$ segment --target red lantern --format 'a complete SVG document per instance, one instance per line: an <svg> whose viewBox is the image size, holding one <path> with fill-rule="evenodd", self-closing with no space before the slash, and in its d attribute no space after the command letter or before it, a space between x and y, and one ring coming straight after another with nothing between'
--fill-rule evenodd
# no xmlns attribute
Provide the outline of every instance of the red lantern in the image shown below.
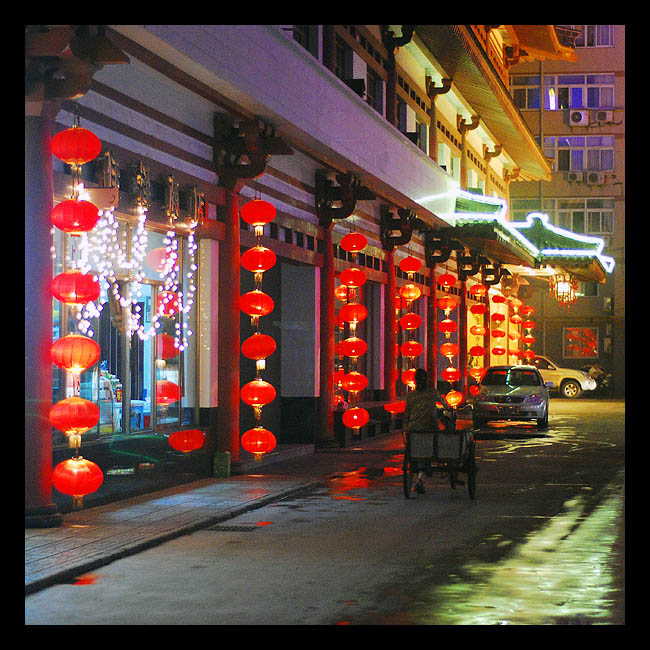
<svg viewBox="0 0 650 650"><path fill-rule="evenodd" d="M478 325L475 325L470 327L470 333L475 336L484 336L486 332L486 328L482 326Z"/></svg>
<svg viewBox="0 0 650 650"><path fill-rule="evenodd" d="M513 350L509 350L509 354L513 356L517 357L521 356L522 353L521 350L517 349L511 349Z"/></svg>
<svg viewBox="0 0 650 650"><path fill-rule="evenodd" d="M79 435L96 426L100 418L100 414L99 407L94 403L88 400L75 396L61 400L50 408L49 417L51 424L57 429L68 435Z"/></svg>
<svg viewBox="0 0 650 650"><path fill-rule="evenodd" d="M530 345L534 344L535 340L535 337L531 335L527 335L522 338L522 341L526 344Z"/></svg>
<svg viewBox="0 0 650 650"><path fill-rule="evenodd" d="M70 334L55 341L51 348L50 354L53 362L58 366L69 372L76 373L81 373L93 365L99 360L100 354L100 347L95 341L87 337L76 334Z"/></svg>
<svg viewBox="0 0 650 650"><path fill-rule="evenodd" d="M413 301L419 299L421 295L421 291L415 284L409 283L400 287L399 292L400 296L408 303Z"/></svg>
<svg viewBox="0 0 650 650"><path fill-rule="evenodd" d="M335 297L339 300L343 302L347 301L348 295L348 289L346 285L341 284L336 287L334 291Z"/></svg>
<svg viewBox="0 0 650 650"><path fill-rule="evenodd" d="M491 320L492 320L497 323L502 322L505 320L505 315L501 313L497 312L491 314Z"/></svg>
<svg viewBox="0 0 650 650"><path fill-rule="evenodd" d="M205 439L205 434L199 430L180 430L169 435L168 440L169 445L174 449L184 453L188 453L202 447Z"/></svg>
<svg viewBox="0 0 650 650"><path fill-rule="evenodd" d="M479 394L480 390L479 386L475 385L471 385L469 388L469 391L472 396L475 396Z"/></svg>
<svg viewBox="0 0 650 650"><path fill-rule="evenodd" d="M515 297L511 297L510 299L510 303L511 307L514 309L515 313L523 304L521 300Z"/></svg>
<svg viewBox="0 0 650 650"><path fill-rule="evenodd" d="M506 351L503 347L496 346L492 348L492 353L497 356L499 356L504 355Z"/></svg>
<svg viewBox="0 0 650 650"><path fill-rule="evenodd" d="M523 322L523 318L521 315L517 314L513 314L510 318L510 322L514 324L519 324Z"/></svg>
<svg viewBox="0 0 650 650"><path fill-rule="evenodd" d="M452 390L444 396L447 402L452 408L456 408L464 400L464 396L460 391Z"/></svg>
<svg viewBox="0 0 650 650"><path fill-rule="evenodd" d="M455 332L457 328L457 323L452 320L447 318L439 322L438 327L439 331L445 334L446 338L450 338L451 333Z"/></svg>
<svg viewBox="0 0 650 650"><path fill-rule="evenodd" d="M504 303L506 300L507 299L503 296L504 295L496 294L492 296L492 301L495 303Z"/></svg>
<svg viewBox="0 0 650 650"><path fill-rule="evenodd" d="M343 414L342 418L344 425L350 428L358 429L364 426L369 420L369 412L363 408L357 407L346 410Z"/></svg>
<svg viewBox="0 0 650 650"><path fill-rule="evenodd" d="M437 279L437 284L447 287L454 286L456 283L456 277L448 273L439 275Z"/></svg>
<svg viewBox="0 0 650 650"><path fill-rule="evenodd" d="M341 248L348 252L355 253L364 249L367 244L367 238L361 233L352 232L345 235L342 239L340 243Z"/></svg>
<svg viewBox="0 0 650 650"><path fill-rule="evenodd" d="M525 305L521 310L521 311L524 316L528 316L532 315L535 311L534 307L530 305Z"/></svg>
<svg viewBox="0 0 650 650"><path fill-rule="evenodd" d="M417 314L413 313L407 313L402 316L399 321L402 328L406 330L412 330L416 329L422 325L423 320L421 316Z"/></svg>
<svg viewBox="0 0 650 650"><path fill-rule="evenodd" d="M438 307L444 310L445 314L449 314L450 311L457 307L457 302L453 297L449 296L444 296L438 300Z"/></svg>
<svg viewBox="0 0 650 650"><path fill-rule="evenodd" d="M497 338L501 338L505 336L506 332L502 330L498 329L495 329L491 331L491 333L492 337Z"/></svg>
<svg viewBox="0 0 650 650"><path fill-rule="evenodd" d="M75 125L71 128L61 131L54 136L51 141L51 151L57 158L72 166L79 166L91 161L97 157L101 151L101 142L97 136L89 130Z"/></svg>
<svg viewBox="0 0 650 650"><path fill-rule="evenodd" d="M265 359L275 352L277 346L276 342L271 336L257 332L256 332L242 343L241 348L242 354L249 359L260 360Z"/></svg>
<svg viewBox="0 0 650 650"><path fill-rule="evenodd" d="M52 222L57 228L74 236L79 236L82 232L87 232L93 229L99 219L98 207L88 201L79 201L70 199L57 204L52 210L50 216Z"/></svg>
<svg viewBox="0 0 650 650"><path fill-rule="evenodd" d="M525 329L534 329L535 327L535 322L531 320L527 320L522 323L522 327Z"/></svg>
<svg viewBox="0 0 650 650"><path fill-rule="evenodd" d="M405 400L401 400L395 402L384 404L384 409L393 415L404 412L406 403Z"/></svg>
<svg viewBox="0 0 650 650"><path fill-rule="evenodd" d="M349 303L340 308L339 315L340 319L346 322L353 323L358 323L366 319L368 314L366 307L359 303Z"/></svg>
<svg viewBox="0 0 650 650"><path fill-rule="evenodd" d="M338 388L340 388L342 383L343 378L345 374L343 369L339 369L334 372L334 385Z"/></svg>
<svg viewBox="0 0 650 650"><path fill-rule="evenodd" d="M413 387L415 386L415 368L411 368L406 370L402 372L401 379L402 383L408 386Z"/></svg>
<svg viewBox="0 0 650 650"><path fill-rule="evenodd" d="M172 317L178 313L180 309L180 304L178 296L176 293L169 291L159 291L157 298L157 307L156 311L159 316Z"/></svg>
<svg viewBox="0 0 650 650"><path fill-rule="evenodd" d="M51 283L51 291L56 299L65 304L75 306L82 306L99 298L100 292L100 284L92 274L82 274L80 270L76 269L72 269L56 276Z"/></svg>
<svg viewBox="0 0 650 650"><path fill-rule="evenodd" d="M156 358L165 360L176 357L180 353L180 349L176 345L175 338L165 333L156 336Z"/></svg>
<svg viewBox="0 0 650 650"><path fill-rule="evenodd" d="M276 215L276 208L270 203L260 199L253 199L241 207L241 218L247 223L256 227L262 227L273 220Z"/></svg>
<svg viewBox="0 0 650 650"><path fill-rule="evenodd" d="M485 348L482 346L472 346L469 351L470 355L474 357L479 356L483 356L485 353Z"/></svg>
<svg viewBox="0 0 650 650"><path fill-rule="evenodd" d="M482 304L478 303L480 304L475 304L470 307L470 310L472 314L476 315L480 315L485 314L487 308L485 304Z"/></svg>
<svg viewBox="0 0 650 650"><path fill-rule="evenodd" d="M519 332L515 331L511 331L510 333L509 331L508 338L511 340L518 340L521 338L521 334Z"/></svg>
<svg viewBox="0 0 650 650"><path fill-rule="evenodd" d="M451 360L451 358L459 353L459 346L452 342L444 342L440 347L440 353L444 356Z"/></svg>
<svg viewBox="0 0 650 650"><path fill-rule="evenodd" d="M349 392L359 392L365 389L368 384L368 380L366 376L356 371L352 371L344 375L341 382L343 389Z"/></svg>
<svg viewBox="0 0 650 650"><path fill-rule="evenodd" d="M479 367L475 367L468 370L468 374L478 382L480 382L483 377L487 372L486 368Z"/></svg>
<svg viewBox="0 0 650 650"><path fill-rule="evenodd" d="M402 344L400 349L403 356L408 357L415 357L421 355L423 351L423 346L419 342L411 340L412 341L407 341Z"/></svg>
<svg viewBox="0 0 650 650"><path fill-rule="evenodd" d="M269 403L275 399L276 395L276 389L269 383L260 379L254 379L243 386L240 392L242 401L247 404L253 407L261 407Z"/></svg>
<svg viewBox="0 0 650 650"><path fill-rule="evenodd" d="M359 268L355 267L351 267L341 272L340 277L340 282L347 287L356 288L360 287L366 282L367 278L365 272Z"/></svg>
<svg viewBox="0 0 650 650"><path fill-rule="evenodd" d="M242 436L241 441L241 445L244 450L254 455L255 460L259 462L264 454L272 451L275 447L277 442L274 434L264 427L259 426L248 430Z"/></svg>
<svg viewBox="0 0 650 650"><path fill-rule="evenodd" d="M475 284L470 287L469 291L471 295L476 297L479 296L484 296L487 292L487 288L485 285L481 284Z"/></svg>
<svg viewBox="0 0 650 650"><path fill-rule="evenodd" d="M251 272L265 272L274 266L276 262L276 254L271 250L263 246L255 246L245 251L241 256L240 262L242 267Z"/></svg>
<svg viewBox="0 0 650 650"><path fill-rule="evenodd" d="M450 366L442 371L442 378L447 381L452 382L458 381L460 378L460 371L456 368Z"/></svg>
<svg viewBox="0 0 650 650"><path fill-rule="evenodd" d="M274 308L274 302L270 296L259 290L254 290L243 294L240 298L240 309L249 316L254 317L265 316L272 312Z"/></svg>
<svg viewBox="0 0 650 650"><path fill-rule="evenodd" d="M350 337L340 342L340 351L342 355L356 358L366 353L367 351L367 343L363 340L357 337Z"/></svg>
<svg viewBox="0 0 650 650"><path fill-rule="evenodd" d="M52 472L52 482L54 486L59 492L73 497L74 502L76 506L80 506L83 496L95 492L101 485L103 481L103 473L97 464L80 456L77 456L63 461L56 465Z"/></svg>
<svg viewBox="0 0 650 650"><path fill-rule="evenodd" d="M414 257L410 256L403 259L399 262L399 267L404 273L411 274L418 272L422 264L421 261Z"/></svg>
<svg viewBox="0 0 650 650"><path fill-rule="evenodd" d="M181 396L181 391L179 386L175 383L168 380L156 380L156 401L158 405L167 406L179 400Z"/></svg>
<svg viewBox="0 0 650 650"><path fill-rule="evenodd" d="M522 356L527 360L530 361L535 355L534 351L530 349L529 349L522 352Z"/></svg>

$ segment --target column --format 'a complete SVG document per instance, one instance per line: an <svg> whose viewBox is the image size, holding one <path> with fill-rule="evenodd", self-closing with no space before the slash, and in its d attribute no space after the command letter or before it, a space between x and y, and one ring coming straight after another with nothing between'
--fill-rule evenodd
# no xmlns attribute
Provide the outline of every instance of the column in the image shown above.
<svg viewBox="0 0 650 650"><path fill-rule="evenodd" d="M387 280L385 302L384 322L385 338L384 357L385 361L384 370L384 380L386 396L387 401L396 401L396 383L398 379L396 345L397 347L397 338L395 326L396 292L396 273L394 257L394 250L386 251Z"/></svg>

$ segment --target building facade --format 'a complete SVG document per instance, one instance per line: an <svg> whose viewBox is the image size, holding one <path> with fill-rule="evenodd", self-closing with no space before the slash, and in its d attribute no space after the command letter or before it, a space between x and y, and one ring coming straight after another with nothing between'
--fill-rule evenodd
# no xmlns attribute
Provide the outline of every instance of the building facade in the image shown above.
<svg viewBox="0 0 650 650"><path fill-rule="evenodd" d="M214 474L214 458L228 454L234 472L242 459L241 434L261 426L273 432L278 444L345 445L344 428L359 436L387 416L383 404L396 402L409 388L408 370L422 366L445 393L456 391L467 406L477 375L469 370L521 359L521 319L512 319L524 301L516 298L528 271L564 264L526 236L531 222L510 223L507 207L515 186L551 182L553 169L527 118L510 96L510 70L519 57L571 60L575 48L562 43L554 26L317 25L120 25L112 26L27 26L26 43L26 304L26 513L32 525L47 525L68 502L51 484L52 468L72 455L68 435L51 424L50 407L74 395L99 406L99 421L83 433L78 453L98 464L104 475L102 487L85 498L88 504ZM76 170L50 154L51 137L79 123L101 140L101 154ZM51 361L50 347L72 333L97 342L101 355L78 379ZM49 292L53 277L80 272L99 279L100 297L73 309ZM91 202L100 210L98 223L88 233L74 234L52 225L50 211L69 200ZM602 282L611 265L593 245L570 262L586 280ZM277 347L261 367L240 346L258 332L272 337ZM257 275L244 265L242 254L257 245L273 252L276 262ZM273 204L276 216L256 233L244 213L256 200ZM256 378L274 386L274 398L257 408L240 391ZM252 318L240 296L263 291L273 310ZM351 294L335 294L344 270L361 269L365 279ZM341 422L344 406L366 409L372 421L354 429ZM199 431L201 444L193 451L174 448L172 433ZM364 340L368 351L357 356L342 353L341 343L351 338ZM363 235L366 245L357 253L342 243L350 233ZM364 317L345 319L342 308L349 302L363 304ZM342 375L360 373L368 384L346 390ZM548 233L547 221L537 220L534 233ZM571 236L560 247L573 249Z"/></svg>

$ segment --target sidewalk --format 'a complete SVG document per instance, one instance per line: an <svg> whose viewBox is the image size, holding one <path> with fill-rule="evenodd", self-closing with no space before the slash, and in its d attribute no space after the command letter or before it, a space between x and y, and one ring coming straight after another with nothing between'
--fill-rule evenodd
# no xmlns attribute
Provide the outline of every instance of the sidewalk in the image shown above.
<svg viewBox="0 0 650 650"><path fill-rule="evenodd" d="M166 541L237 516L243 513L307 490L320 484L317 480L287 476L254 474L259 465L242 453L242 471L251 473L221 478L208 478L157 492L67 514L62 525L57 528L25 529L25 593L29 594L56 583L68 580L125 556L132 555ZM352 453L356 450L389 449L401 448L401 439L392 434L361 441L356 447L324 449L314 452L314 445L281 445L265 459L264 466L302 455L343 452Z"/></svg>

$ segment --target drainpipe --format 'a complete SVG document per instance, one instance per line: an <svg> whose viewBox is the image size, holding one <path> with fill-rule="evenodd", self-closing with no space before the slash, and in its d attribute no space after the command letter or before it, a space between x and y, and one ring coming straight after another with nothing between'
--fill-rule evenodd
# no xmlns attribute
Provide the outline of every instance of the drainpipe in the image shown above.
<svg viewBox="0 0 650 650"><path fill-rule="evenodd" d="M397 357L395 349L397 344L397 337L395 329L396 294L396 273L394 255L394 250L386 251L387 280L384 319L385 319L384 328L385 333L384 356L385 361L384 370L384 380L387 400L392 401L396 401L396 384L398 377L398 373L396 365L397 361Z"/></svg>

